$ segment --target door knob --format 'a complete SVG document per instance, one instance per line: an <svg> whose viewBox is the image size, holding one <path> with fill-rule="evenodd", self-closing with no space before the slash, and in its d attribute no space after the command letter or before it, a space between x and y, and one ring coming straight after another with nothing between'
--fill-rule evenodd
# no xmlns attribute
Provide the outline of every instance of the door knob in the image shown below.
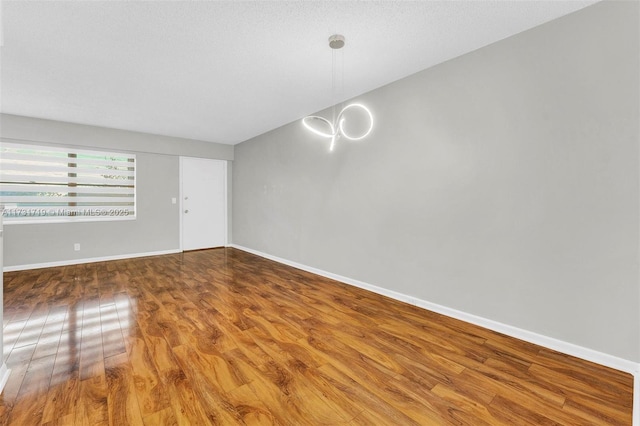
<svg viewBox="0 0 640 426"><path fill-rule="evenodd" d="M185 214L189 212L188 208L187 210L184 211Z"/></svg>

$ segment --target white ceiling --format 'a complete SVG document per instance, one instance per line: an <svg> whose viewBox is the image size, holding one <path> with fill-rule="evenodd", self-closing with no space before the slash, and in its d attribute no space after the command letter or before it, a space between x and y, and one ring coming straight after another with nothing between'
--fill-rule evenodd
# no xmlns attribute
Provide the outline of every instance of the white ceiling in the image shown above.
<svg viewBox="0 0 640 426"><path fill-rule="evenodd" d="M276 1L203 1L199 2L123 1L56 1L48 2L4 1L2 5L4 44L1 50L1 112L232 144L238 143L319 110L434 65L595 3L595 1L566 1ZM335 32L346 36L344 54L344 91L341 99L332 98L331 85L332 53L326 39Z"/></svg>

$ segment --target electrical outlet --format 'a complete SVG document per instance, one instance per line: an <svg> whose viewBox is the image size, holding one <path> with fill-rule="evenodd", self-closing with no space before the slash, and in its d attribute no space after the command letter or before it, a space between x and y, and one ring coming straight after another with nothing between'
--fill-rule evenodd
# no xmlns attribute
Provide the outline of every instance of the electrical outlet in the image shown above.
<svg viewBox="0 0 640 426"><path fill-rule="evenodd" d="M80 251L80 243L75 243L74 246L74 251Z"/></svg>

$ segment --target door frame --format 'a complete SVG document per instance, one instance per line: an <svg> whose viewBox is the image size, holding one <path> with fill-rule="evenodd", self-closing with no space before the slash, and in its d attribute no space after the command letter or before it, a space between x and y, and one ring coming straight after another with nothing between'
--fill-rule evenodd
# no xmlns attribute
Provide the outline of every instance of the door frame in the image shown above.
<svg viewBox="0 0 640 426"><path fill-rule="evenodd" d="M228 247L229 243L228 238L229 231L228 226L228 179L228 160L201 157L181 156L179 158L179 239L179 248L180 252L184 252L183 239L183 198L184 200L183 191L183 163L185 158L195 158L199 159L220 161L223 162L223 174L224 196L224 247Z"/></svg>

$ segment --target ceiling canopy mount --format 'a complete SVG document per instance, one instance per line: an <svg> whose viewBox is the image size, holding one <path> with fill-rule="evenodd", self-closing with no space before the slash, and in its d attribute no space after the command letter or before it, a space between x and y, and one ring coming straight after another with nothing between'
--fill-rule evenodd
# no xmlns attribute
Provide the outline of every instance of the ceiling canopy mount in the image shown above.
<svg viewBox="0 0 640 426"><path fill-rule="evenodd" d="M345 39L343 35L335 34L329 37L329 44L330 48L335 49L341 49L345 44Z"/></svg>

